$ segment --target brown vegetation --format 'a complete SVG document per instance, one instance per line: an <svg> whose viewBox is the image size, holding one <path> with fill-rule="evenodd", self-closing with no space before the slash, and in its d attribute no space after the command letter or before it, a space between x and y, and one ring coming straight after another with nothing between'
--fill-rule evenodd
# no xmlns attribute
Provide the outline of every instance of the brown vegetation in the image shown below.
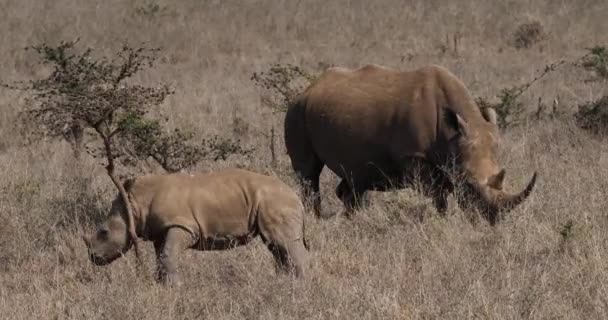
<svg viewBox="0 0 608 320"><path fill-rule="evenodd" d="M560 118L536 120L528 117L504 131L501 160L508 172L506 188L523 185L531 169L539 170L538 187L525 204L510 213L504 222L493 228L481 220L474 223L452 203L446 219L438 216L427 199L409 190L371 194L371 206L352 219L315 220L309 213L305 230L312 250L309 278L299 281L273 273L269 254L261 242L226 252L187 252L180 271L186 285L179 291L158 286L152 281L153 249L142 242L143 258L149 268L137 275L133 252L104 269L90 265L80 235L106 213L115 191L102 166L87 157L76 159L68 143L42 139L34 145L23 146L23 132L15 119L28 103L29 92L0 89L0 316L6 319L200 319L394 319L533 318L603 319L608 317L607 197L608 183L608 143L578 128L572 118L578 107L608 95L605 81L589 81L589 71L569 62L536 82L517 99L531 115L544 104L559 108ZM143 41L162 50L156 67L131 79L144 85L168 82L177 91L163 102L169 127L190 127L200 139L215 135L240 139L244 145L256 147L253 156L201 162L194 170L207 171L222 167L238 166L278 176L292 186L296 186L282 140L282 115L264 106L264 97L251 77L277 63L296 65L315 73L329 65L356 67L370 62L407 70L429 63L444 65L464 81L474 95L491 101L505 89L533 80L539 70L556 61L577 59L586 53L585 48L608 44L607 2L602 0L572 1L413 1L302 1L280 0L232 1L199 0L75 1L0 0L0 82L43 78L49 71L36 65L34 53L22 50L27 46L80 38L81 44L92 47L99 55L110 55L127 43L137 46ZM542 42L524 51L512 47L512 37L520 24L537 20L546 34ZM322 187L327 210L342 210L332 192L338 182L331 173L323 172ZM270 130L276 128L276 166L271 165ZM595 67L598 78L604 71Z"/></svg>

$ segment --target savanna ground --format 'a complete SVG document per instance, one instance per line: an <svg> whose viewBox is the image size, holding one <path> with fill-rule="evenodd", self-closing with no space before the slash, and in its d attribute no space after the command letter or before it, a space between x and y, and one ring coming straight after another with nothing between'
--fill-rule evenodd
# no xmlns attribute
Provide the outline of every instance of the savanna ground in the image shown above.
<svg viewBox="0 0 608 320"><path fill-rule="evenodd" d="M448 218L439 218L428 200L411 191L371 194L371 207L359 212L353 221L340 217L318 221L308 214L306 232L312 249L309 278L299 281L275 274L270 254L260 241L226 252L187 252L180 266L186 284L180 291L157 286L150 277L154 261L151 245L145 244L146 272L137 276L132 253L105 268L91 266L80 238L107 209L115 192L101 165L93 159L76 160L67 142L43 141L23 148L13 124L29 93L0 89L0 317L4 319L352 319L521 319L525 318L608 319L608 197L608 144L576 127L570 117L578 105L608 94L606 83L585 81L590 73L568 62L533 85L520 99L532 114L540 103L550 105L558 99L559 118L530 121L504 131L500 160L507 168L507 188L512 191L521 188L535 169L541 175L532 196L495 228L482 221L473 224L451 199ZM547 64L563 59L572 60L584 54L586 47L608 44L608 2L601 0L573 1L416 1L298 1L276 0L234 1L151 1L0 0L0 81L31 79L42 74L32 54L22 49L29 45L81 38L79 45L92 47L100 54L113 54L124 42L136 45L143 41L163 48L159 65L136 79L145 83L170 83L178 91L163 104L172 125L193 128L202 137L212 134L241 138L243 144L257 148L252 158L234 156L225 161L203 163L193 170L207 171L223 167L239 166L276 175L296 187L282 139L282 116L264 107L260 89L250 80L252 73L265 70L274 63L291 63L319 73L328 64L357 67L371 62L407 70L430 63L445 65L462 79L475 96L494 98L503 88L528 82ZM538 21L544 34L528 48L516 49L513 35L519 25ZM324 171L322 189L326 210L342 210L333 192L337 179ZM273 123L277 129L278 165L271 167L268 132Z"/></svg>

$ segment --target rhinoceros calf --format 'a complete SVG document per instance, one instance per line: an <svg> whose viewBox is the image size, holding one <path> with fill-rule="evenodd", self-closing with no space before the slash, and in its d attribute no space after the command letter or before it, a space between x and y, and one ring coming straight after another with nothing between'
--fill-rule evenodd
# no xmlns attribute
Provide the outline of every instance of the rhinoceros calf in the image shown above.
<svg viewBox="0 0 608 320"><path fill-rule="evenodd" d="M296 276L304 276L308 253L304 235L303 204L292 189L277 178L239 169L226 169L217 172L191 175L185 174L174 174L143 176L126 182L125 187L132 206L137 236L153 242L157 258L157 280L163 283L182 284L177 274L176 259L181 251L188 248L199 250L223 250L248 243L251 239L259 235L272 253L280 270L295 271ZM126 211L123 200L119 195L114 201L107 220L98 226L93 235L83 237L91 260L96 266L109 264L130 249L132 244L128 236Z"/></svg>
<svg viewBox="0 0 608 320"><path fill-rule="evenodd" d="M443 213L447 208L447 197L458 186L466 197L458 197L461 205L475 204L491 224L495 223L500 211L506 212L526 199L533 189L536 179L536 172L525 189L517 194L507 194L502 189L505 172L496 160L499 136L494 109L480 109L462 82L445 68L433 65L405 72L374 65L369 65L355 70L337 67L328 69L289 106L285 121L285 142L293 168L300 177L306 196L313 196L315 213L321 217L321 201L319 195L319 176L325 165L343 179L336 189L336 195L343 201L348 213L361 204L359 200L367 190L383 191L390 187L406 187L417 181L422 182L422 191L432 198L437 209Z"/></svg>

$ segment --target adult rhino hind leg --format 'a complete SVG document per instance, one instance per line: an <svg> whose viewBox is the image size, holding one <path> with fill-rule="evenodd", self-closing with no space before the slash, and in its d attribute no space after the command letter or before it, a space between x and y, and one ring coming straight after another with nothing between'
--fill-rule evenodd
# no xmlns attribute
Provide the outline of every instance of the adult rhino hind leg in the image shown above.
<svg viewBox="0 0 608 320"><path fill-rule="evenodd" d="M173 227L168 229L164 238L160 241L154 243L155 250L157 257L157 266L156 279L162 284L180 287L183 283L178 274L177 269L178 261L180 253L193 245L193 239L191 234L187 231L178 227Z"/></svg>
<svg viewBox="0 0 608 320"><path fill-rule="evenodd" d="M322 210L320 192L320 175L324 165L318 157L312 152L305 157L298 159L292 158L292 166L298 177L302 190L305 205L310 208L312 203L312 208L314 213L317 218L324 217Z"/></svg>
<svg viewBox="0 0 608 320"><path fill-rule="evenodd" d="M320 175L324 165L322 162L316 158L310 162L309 166L302 176L301 181L305 199L308 206L310 206L311 201L314 214L317 218L326 217L323 213L321 202L320 187Z"/></svg>
<svg viewBox="0 0 608 320"><path fill-rule="evenodd" d="M291 161L292 167L298 177L301 186L306 207L310 209L310 202L312 202L312 208L317 218L322 216L319 180L321 172L325 164L321 160L316 153L309 137L306 126L304 122L305 116L305 103L300 99L296 99L290 106L286 113L284 133L286 149Z"/></svg>

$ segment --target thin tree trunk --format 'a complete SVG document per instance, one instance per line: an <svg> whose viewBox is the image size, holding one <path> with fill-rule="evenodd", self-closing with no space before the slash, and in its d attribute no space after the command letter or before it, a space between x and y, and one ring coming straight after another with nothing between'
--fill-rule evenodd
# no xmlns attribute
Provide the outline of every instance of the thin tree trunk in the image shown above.
<svg viewBox="0 0 608 320"><path fill-rule="evenodd" d="M123 185L120 181L115 175L114 168L114 158L111 151L111 136L104 134L101 128L97 126L96 130L103 138L108 163L106 167L107 172L110 178L118 190L125 205L127 212L128 231L129 237L133 244L136 256L138 263L138 267L140 264L141 258L136 231L133 213L129 199L128 195Z"/></svg>
<svg viewBox="0 0 608 320"><path fill-rule="evenodd" d="M276 168L276 161L277 163L276 156L275 138L274 123L271 127L270 134L270 142L271 162L271 166L274 168Z"/></svg>

